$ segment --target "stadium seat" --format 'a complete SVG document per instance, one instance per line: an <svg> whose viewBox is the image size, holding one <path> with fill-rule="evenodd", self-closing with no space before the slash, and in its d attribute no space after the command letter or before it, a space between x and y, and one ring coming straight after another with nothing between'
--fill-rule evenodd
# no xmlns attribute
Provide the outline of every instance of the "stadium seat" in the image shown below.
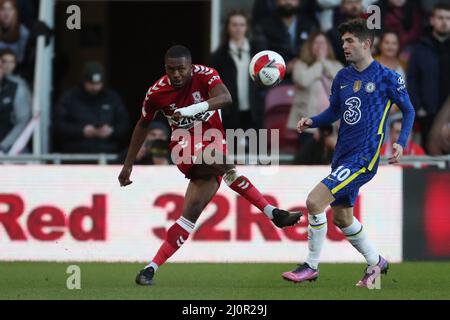
<svg viewBox="0 0 450 320"><path fill-rule="evenodd" d="M265 103L265 109L264 120L265 128L270 130L275 129L279 129L280 141L280 153L296 154L298 147L298 136L295 131L287 128L287 121L294 97L294 85L279 85L269 90L266 96Z"/></svg>

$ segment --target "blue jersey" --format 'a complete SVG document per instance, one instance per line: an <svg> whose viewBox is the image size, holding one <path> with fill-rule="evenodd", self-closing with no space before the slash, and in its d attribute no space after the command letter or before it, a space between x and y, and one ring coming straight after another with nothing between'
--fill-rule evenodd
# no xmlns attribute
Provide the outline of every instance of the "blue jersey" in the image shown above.
<svg viewBox="0 0 450 320"><path fill-rule="evenodd" d="M376 172L378 166L380 150L386 128L386 121L390 108L394 103L399 106L403 113L402 131L398 143L404 147L413 125L414 113L406 88L404 79L396 72L385 67L374 60L366 69L361 72L357 71L353 66L349 66L339 71L333 82L330 100L330 107L321 114L312 118L313 122L312 127L317 127L334 122L340 119L340 125L337 143L332 162L332 167L336 167L340 163L345 162L360 165L370 171Z"/></svg>

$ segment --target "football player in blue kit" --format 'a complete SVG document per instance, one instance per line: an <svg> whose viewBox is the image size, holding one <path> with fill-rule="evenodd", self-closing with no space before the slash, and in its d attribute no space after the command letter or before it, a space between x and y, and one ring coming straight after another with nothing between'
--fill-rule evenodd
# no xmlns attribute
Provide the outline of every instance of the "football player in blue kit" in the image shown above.
<svg viewBox="0 0 450 320"><path fill-rule="evenodd" d="M365 19L355 19L340 25L338 29L342 38L344 54L349 65L338 72L332 84L329 108L313 118L301 118L296 129L301 133L308 128L315 128L330 124L340 119L340 125L337 143L331 166L331 173L320 182L308 195L306 203L309 212L308 241L309 254L305 262L292 271L283 273L283 278L294 282L315 281L319 275L319 257L327 232L327 222L325 210L329 204L333 208L333 222L340 228L350 242L364 257L368 264L363 277L355 286L368 288L376 277L387 272L389 265L386 259L382 257L368 238L362 225L353 215L353 208L360 187L370 181L376 173L386 126L386 121L391 105L395 104L401 109L403 116L401 133L397 142L393 144L394 153L388 162L395 163L400 161L404 148L413 125L415 113L407 92L404 79L396 72L385 67L373 59L371 52L375 31L369 29Z"/></svg>

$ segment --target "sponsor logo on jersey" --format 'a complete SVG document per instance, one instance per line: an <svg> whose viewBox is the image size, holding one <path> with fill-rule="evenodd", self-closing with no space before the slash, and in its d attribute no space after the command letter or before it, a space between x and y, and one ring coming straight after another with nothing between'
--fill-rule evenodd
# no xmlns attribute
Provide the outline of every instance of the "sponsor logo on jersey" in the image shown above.
<svg viewBox="0 0 450 320"><path fill-rule="evenodd" d="M169 122L169 124L176 126L177 128L184 129L190 129L194 127L196 121L197 122L207 122L213 115L215 111L205 111L205 112L194 115L196 116L190 117L183 117L177 122L176 122L169 116L165 114L165 115Z"/></svg>
<svg viewBox="0 0 450 320"><path fill-rule="evenodd" d="M345 105L349 108L344 112L343 117L344 120L347 124L352 125L358 123L361 118L361 109L360 111L361 104L361 100L357 97L351 97L345 101Z"/></svg>

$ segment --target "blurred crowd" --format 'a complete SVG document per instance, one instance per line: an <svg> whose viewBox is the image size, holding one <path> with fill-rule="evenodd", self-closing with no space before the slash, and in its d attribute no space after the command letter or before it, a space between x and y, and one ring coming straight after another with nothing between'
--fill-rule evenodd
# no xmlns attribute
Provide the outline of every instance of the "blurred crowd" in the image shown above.
<svg viewBox="0 0 450 320"><path fill-rule="evenodd" d="M296 134L295 128L299 118L314 116L327 108L332 82L338 71L346 65L337 28L340 23L358 17L367 17L367 6L378 5L381 9L381 28L377 33L372 54L380 63L396 71L404 77L416 114L414 130L404 151L404 155L439 155L450 154L450 1L386 0L254 0L251 12L246 12L238 8L230 10L224 19L220 45L211 55L210 61L194 61L217 69L233 98L233 104L222 110L222 118L225 129L280 129L280 153L292 154L295 164L329 164L336 144L339 124L311 130L301 135ZM119 94L106 85L104 67L97 61L87 61L80 73L80 83L62 93L53 109L53 132L56 137L53 152L72 153L111 153L119 155L116 163L121 163L125 157L129 134L132 128L126 107ZM48 28L36 19L36 7L25 5L24 1L0 0L0 153L7 153L31 118L32 82L35 39L40 34L49 34ZM260 50L272 50L281 54L286 61L287 73L283 82L275 88L258 87L249 77L248 68L251 57ZM160 118L153 122L146 140L138 154L137 164L170 164L169 144L170 128L164 120ZM401 130L401 111L394 105L391 110L386 139L381 151L382 155L390 155L393 143Z"/></svg>
<svg viewBox="0 0 450 320"><path fill-rule="evenodd" d="M37 16L37 1L29 0L0 0L0 154L8 153L16 141L20 140L20 137L31 118L31 112L32 94L31 90L33 77L36 40L39 35L47 33L48 29L44 24L38 21Z"/></svg>
<svg viewBox="0 0 450 320"><path fill-rule="evenodd" d="M254 128L280 129L280 152L295 154L294 164L329 164L332 156L340 124L324 128L312 129L300 136L295 133L296 124L303 117L312 117L327 108L332 82L338 71L346 65L337 25L350 19L368 17L367 7L377 5L381 10L381 29L377 30L372 53L376 60L399 73L405 79L412 102L416 110L416 119L413 132L404 151L404 155L450 155L450 1L380 0L255 0L250 19L247 13L240 10L231 10L225 20L221 46L212 54L212 66L218 69L225 83L231 89L234 105L223 113L223 120L226 128L244 127L252 124ZM286 60L287 74L280 86L271 89L257 88L245 75L249 59L257 52L266 49L276 51ZM392 145L401 129L401 112L394 104L388 124L385 142L381 151L382 155L387 156L392 152Z"/></svg>

